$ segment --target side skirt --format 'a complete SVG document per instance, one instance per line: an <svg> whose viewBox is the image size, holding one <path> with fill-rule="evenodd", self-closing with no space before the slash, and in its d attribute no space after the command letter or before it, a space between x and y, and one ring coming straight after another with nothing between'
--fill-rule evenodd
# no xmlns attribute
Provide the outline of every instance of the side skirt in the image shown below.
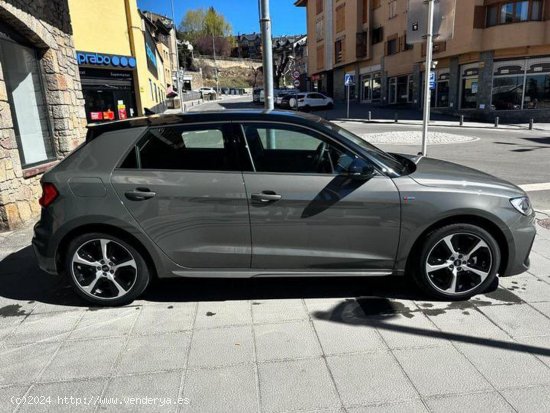
<svg viewBox="0 0 550 413"><path fill-rule="evenodd" d="M379 277L390 276L394 273L390 270L380 271L331 271L321 270L299 271L280 270L258 269L249 269L245 270L233 269L209 269L205 270L196 270L172 271L173 277L202 278L259 278L282 277L362 277L366 276Z"/></svg>

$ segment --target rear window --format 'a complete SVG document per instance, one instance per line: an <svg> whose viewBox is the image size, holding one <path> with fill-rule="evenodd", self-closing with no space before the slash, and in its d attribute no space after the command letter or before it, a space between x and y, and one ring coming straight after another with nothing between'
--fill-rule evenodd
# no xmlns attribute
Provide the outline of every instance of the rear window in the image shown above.
<svg viewBox="0 0 550 413"><path fill-rule="evenodd" d="M130 168L160 170L188 170L231 171L240 170L236 158L227 144L231 125L213 125L204 126L174 126L155 128L150 129L137 145L130 152L122 163L120 168Z"/></svg>

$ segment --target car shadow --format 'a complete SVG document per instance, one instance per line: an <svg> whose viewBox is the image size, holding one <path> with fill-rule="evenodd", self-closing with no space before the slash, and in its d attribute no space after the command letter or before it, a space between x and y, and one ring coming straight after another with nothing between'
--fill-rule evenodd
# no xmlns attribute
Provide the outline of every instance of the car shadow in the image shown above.
<svg viewBox="0 0 550 413"><path fill-rule="evenodd" d="M517 153L525 152L529 152L542 149L550 149L550 137L524 137L517 141L511 142L507 142L497 141L493 143L500 145L504 145L514 147L509 150L512 152L519 152ZM526 141L531 142L529 143L525 142L525 143L520 141Z"/></svg>

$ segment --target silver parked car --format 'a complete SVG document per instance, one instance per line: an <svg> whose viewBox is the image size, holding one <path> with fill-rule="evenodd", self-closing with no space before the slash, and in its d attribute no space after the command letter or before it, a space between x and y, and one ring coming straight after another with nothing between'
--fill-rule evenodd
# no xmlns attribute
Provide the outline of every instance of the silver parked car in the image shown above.
<svg viewBox="0 0 550 413"><path fill-rule="evenodd" d="M348 131L319 117L288 112L225 111L176 115L159 115L91 126L85 143L43 177L42 216L35 228L33 244L41 268L50 273L66 275L79 295L96 304L115 305L127 304L144 292L152 277L209 277L398 276L413 277L430 295L444 299L466 299L499 283L497 277L521 273L529 268L529 253L535 236L534 213L525 192L511 183L466 167L429 158L385 153Z"/></svg>

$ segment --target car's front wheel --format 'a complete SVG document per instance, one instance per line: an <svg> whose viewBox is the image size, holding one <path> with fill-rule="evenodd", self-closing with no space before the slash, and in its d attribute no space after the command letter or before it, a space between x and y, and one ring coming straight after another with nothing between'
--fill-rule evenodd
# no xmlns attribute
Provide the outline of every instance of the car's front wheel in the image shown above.
<svg viewBox="0 0 550 413"><path fill-rule="evenodd" d="M475 225L467 224L452 224L438 229L430 233L424 241L414 274L417 282L425 291L436 298L454 300L467 299L477 294L485 292L495 281L501 260L501 254L498 244L492 235L484 229Z"/></svg>
<svg viewBox="0 0 550 413"><path fill-rule="evenodd" d="M89 233L77 237L70 242L65 259L65 267L71 283L78 294L88 301L98 305L113 306L128 304L141 295L146 288L150 280L150 272L142 254L127 242L117 237L101 233Z"/></svg>

